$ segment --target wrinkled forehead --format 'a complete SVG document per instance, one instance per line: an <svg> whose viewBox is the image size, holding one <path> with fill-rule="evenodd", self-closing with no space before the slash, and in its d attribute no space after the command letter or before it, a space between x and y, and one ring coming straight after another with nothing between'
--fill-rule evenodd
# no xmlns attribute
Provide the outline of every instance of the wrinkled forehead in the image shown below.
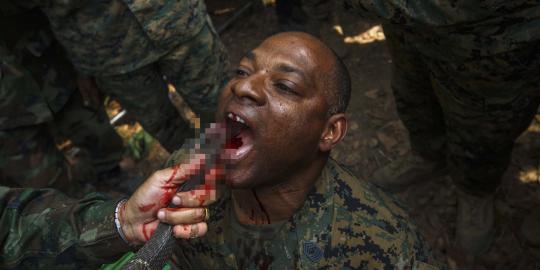
<svg viewBox="0 0 540 270"><path fill-rule="evenodd" d="M325 50L329 50L324 45L317 40L308 37L282 34L268 38L256 48L252 52L258 61L285 62L291 63L309 73L327 72L331 68L332 58ZM317 74L309 74L312 75L319 75Z"/></svg>

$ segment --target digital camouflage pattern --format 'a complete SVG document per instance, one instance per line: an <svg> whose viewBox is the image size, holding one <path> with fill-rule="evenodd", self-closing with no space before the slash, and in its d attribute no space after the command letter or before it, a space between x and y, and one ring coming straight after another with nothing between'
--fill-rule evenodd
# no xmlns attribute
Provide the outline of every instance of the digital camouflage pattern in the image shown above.
<svg viewBox="0 0 540 270"><path fill-rule="evenodd" d="M456 185L466 192L481 195L494 192L498 185L502 175L508 166L514 141L529 125L537 110L539 103L539 98L531 93L540 90L540 85L534 74L540 74L540 53L537 49L539 44L488 57L478 57L459 64L427 58L420 53L424 45L416 47L399 28L385 26L385 33L393 59L392 87L400 117L409 131L412 149L425 156L434 159L446 159L451 168L451 176Z"/></svg>
<svg viewBox="0 0 540 270"><path fill-rule="evenodd" d="M76 90L75 79L75 73L70 63L62 54L62 48L55 42L52 34L48 28L46 19L40 12L23 10L10 16L5 15L4 10L0 9L1 24L0 29L1 34L0 41L0 77L1 81L0 90L0 129L6 129L43 123L53 120L53 114L58 112L65 104L71 95Z"/></svg>
<svg viewBox="0 0 540 270"><path fill-rule="evenodd" d="M497 188L501 177L508 166L514 140L527 128L539 105L540 82L537 78L540 71L540 1L415 1L347 0L350 10L365 18L373 18L383 22L384 31L392 57L392 87L396 101L397 109L401 119L409 131L411 144L414 151L432 159L447 159L451 169L451 175L456 185L466 192L479 195L491 193Z"/></svg>
<svg viewBox="0 0 540 270"><path fill-rule="evenodd" d="M101 90L105 93L117 97L128 112L132 113L145 129L159 141L166 150L172 152L181 146L185 138L194 137L194 131L175 109L168 99L166 82L171 82L186 102L205 122L213 117L219 93L227 79L227 60L226 51L214 30L207 13L204 1L198 0L173 1L159 0L137 0L89 1L61 0L35 0L22 3L13 2L14 5L26 7L39 7L46 13L56 37L66 50L76 69L84 74L95 76Z"/></svg>
<svg viewBox="0 0 540 270"><path fill-rule="evenodd" d="M101 264L109 262L119 258L131 248L118 235L114 221L115 201L111 201L96 193L88 195L82 199L77 201L69 198L56 190L48 189L23 189L9 188L0 186L0 236L2 240L0 247L0 268L5 269L97 269Z"/></svg>
<svg viewBox="0 0 540 270"><path fill-rule="evenodd" d="M50 20L53 31L60 42L66 49L77 70L89 75L114 75L127 73L155 62L184 42L189 41L197 35L206 23L206 8L203 1L197 0L174 1L160 0L118 0L95 2L83 2L76 0L51 0L47 1L35 0L30 2L35 6L41 7Z"/></svg>
<svg viewBox="0 0 540 270"><path fill-rule="evenodd" d="M0 10L2 14L0 31L0 184L14 187L55 187L71 194L79 189L81 178L73 181L74 173L69 173L62 153L57 149L53 135L71 139L73 144L88 151L91 169L96 171L85 177L95 181L97 172L107 171L116 166L123 153L122 141L109 124L103 108L96 110L83 106L82 99L76 88L76 74L72 66L65 56L61 47L56 43L48 26L46 18L37 10L14 10L10 13L5 12L5 5L1 5Z"/></svg>
<svg viewBox="0 0 540 270"><path fill-rule="evenodd" d="M79 151L76 157L84 157L90 162L96 173L105 173L116 167L124 154L124 147L122 138L116 132L114 128L110 124L104 105L97 108L85 106L82 96L77 90L72 95L64 107L59 112L54 115L53 121L48 124L50 133L57 138L68 138Z"/></svg>
<svg viewBox="0 0 540 270"><path fill-rule="evenodd" d="M498 0L472 1L463 0L443 1L432 0L411 2L403 1L361 0L344 0L349 11L359 15L365 19L373 19L392 26L410 29L410 35L426 39L426 46L422 53L432 58L453 62L459 62L476 57L483 57L518 49L540 39L540 1L533 0L502 1ZM445 50L437 50L443 46Z"/></svg>
<svg viewBox="0 0 540 270"><path fill-rule="evenodd" d="M53 139L47 129L46 125L34 125L36 126L23 127L7 130L0 130L0 184L6 186L13 187L56 188L64 192L74 195L81 189L81 185L76 181L72 181L68 175L68 167L61 152L59 152Z"/></svg>
<svg viewBox="0 0 540 270"><path fill-rule="evenodd" d="M171 152L179 148L186 138L190 138L196 135L194 130L190 123L183 119L168 97L167 82L171 83L184 100L196 114L200 116L203 123L209 122L214 116L220 91L227 81L227 53L211 23L208 16L203 27L193 38L180 44L170 52L151 65L146 66L125 74L97 77L97 83L101 90L118 98L121 104L131 113L136 116L143 127L159 141L164 148Z"/></svg>
<svg viewBox="0 0 540 270"><path fill-rule="evenodd" d="M266 225L239 230L232 208L230 192L225 191L220 195L220 199L210 207L209 231L205 236L187 241L178 241L178 246L173 257L173 268L182 269L420 269L436 269L428 248L405 212L391 197L370 184L357 179L330 159L302 208L288 222ZM179 160L180 153L174 153L171 160ZM229 242L230 238L242 241Z"/></svg>
<svg viewBox="0 0 540 270"><path fill-rule="evenodd" d="M116 167L123 154L123 142L106 120L94 110L83 106L82 99L76 91L65 106L58 113L54 115L54 119L46 123L24 126L8 129L0 129L0 185L14 187L55 188L74 196L79 196L85 193L83 187L88 183L94 183L100 173L105 173ZM74 167L68 165L63 153L58 150L55 139L57 136L70 139L73 145L80 150L75 157L82 158Z"/></svg>

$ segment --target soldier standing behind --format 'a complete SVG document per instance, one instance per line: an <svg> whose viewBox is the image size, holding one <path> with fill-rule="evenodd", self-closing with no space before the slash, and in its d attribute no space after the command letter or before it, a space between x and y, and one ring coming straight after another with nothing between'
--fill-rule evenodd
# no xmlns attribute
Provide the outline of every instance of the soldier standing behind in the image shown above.
<svg viewBox="0 0 540 270"><path fill-rule="evenodd" d="M213 118L217 97L226 80L225 74L227 63L226 52L212 25L202 0L176 1L154 0L149 1L129 0L115 0L102 2L88 1L82 4L78 1L53 1L28 1L16 4L34 7L40 7L46 14L56 37L66 50L76 69L83 74L94 76L100 89L107 94L115 96L126 109L135 116L144 128L158 140L165 149L171 152L179 148L186 137L193 137L193 131L188 122L183 119L168 99L167 82L172 83L188 104L201 118L204 123Z"/></svg>
<svg viewBox="0 0 540 270"><path fill-rule="evenodd" d="M540 89L538 77L540 73L540 3L536 1L423 1L415 2L367 0L346 0L352 11L363 17L383 20L384 31L392 57L392 87L399 115L409 132L412 153L402 160L394 162L376 172L371 180L377 185L394 190L406 187L418 180L428 180L439 174L444 174L449 166L450 177L458 188L458 209L456 235L456 244L471 254L479 254L489 246L493 234L494 212L493 195L509 163L511 153L515 139L527 128L539 105L539 97L532 94Z"/></svg>
<svg viewBox="0 0 540 270"><path fill-rule="evenodd" d="M123 154L122 141L108 122L104 111L85 107L77 90L76 73L59 45L52 36L45 16L37 10L22 10L5 4L0 7L1 20L0 29L0 101L0 184L15 187L53 187L74 195L81 193L80 185L86 180L95 180L97 174L108 172L116 167ZM53 133L68 138L86 153L86 163L81 161L69 167L63 155L56 147Z"/></svg>

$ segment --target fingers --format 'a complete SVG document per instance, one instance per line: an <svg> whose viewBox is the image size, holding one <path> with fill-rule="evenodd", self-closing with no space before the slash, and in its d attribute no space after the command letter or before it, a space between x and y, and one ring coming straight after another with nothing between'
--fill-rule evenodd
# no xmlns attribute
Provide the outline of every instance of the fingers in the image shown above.
<svg viewBox="0 0 540 270"><path fill-rule="evenodd" d="M161 209L158 213L158 218L163 222L171 224L176 224L173 228L173 233L176 238L182 238L186 239L198 237L206 234L207 230L207 225L204 221L205 217L205 208L167 208Z"/></svg>
<svg viewBox="0 0 540 270"><path fill-rule="evenodd" d="M198 223L194 224L189 224L177 225L173 227L173 233L176 238L180 238L187 239L194 238L202 236L206 234L208 229L207 224L203 222Z"/></svg>
<svg viewBox="0 0 540 270"><path fill-rule="evenodd" d="M224 177L225 171L223 165L218 165L214 168L213 168L206 173L205 178L205 185L198 186L196 189L190 191L180 192L175 195L172 200L173 203L178 206L189 207L195 207L206 206L212 203L216 200L216 181Z"/></svg>
<svg viewBox="0 0 540 270"><path fill-rule="evenodd" d="M172 202L178 206L191 207L195 207L206 206L212 203L216 200L216 180L224 178L225 171L223 165L218 165L214 168L213 168L206 173L205 178L205 185L198 186L196 189L190 191L182 192L177 193L174 197Z"/></svg>
<svg viewBox="0 0 540 270"><path fill-rule="evenodd" d="M185 207L197 207L206 206L216 201L216 191L215 187L207 185L203 185L199 189L183 192L179 192L174 196L172 201L175 205Z"/></svg>
<svg viewBox="0 0 540 270"><path fill-rule="evenodd" d="M162 222L174 225L181 224L191 224L200 222L204 221L205 217L206 217L206 213L204 208L163 208L158 211L158 219Z"/></svg>
<svg viewBox="0 0 540 270"><path fill-rule="evenodd" d="M195 175L202 169L205 159L205 154L194 154L189 160L190 162L186 164L177 164L172 167L161 170L155 172L155 176L157 177L166 185L168 184L177 185L182 183L191 177Z"/></svg>
<svg viewBox="0 0 540 270"><path fill-rule="evenodd" d="M150 222L152 223L147 223L142 225L141 230L141 234L143 242L145 242L149 240L154 233L157 228L158 224L157 222Z"/></svg>

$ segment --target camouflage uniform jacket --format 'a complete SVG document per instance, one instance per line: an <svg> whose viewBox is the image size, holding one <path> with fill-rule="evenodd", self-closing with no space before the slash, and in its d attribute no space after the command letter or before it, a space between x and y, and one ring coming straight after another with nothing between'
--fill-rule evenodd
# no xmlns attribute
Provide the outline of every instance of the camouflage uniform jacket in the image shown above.
<svg viewBox="0 0 540 270"><path fill-rule="evenodd" d="M0 130L13 128L46 122L52 120L52 114L38 84L33 78L29 71L25 69L17 63L16 57L5 47L0 39Z"/></svg>
<svg viewBox="0 0 540 270"><path fill-rule="evenodd" d="M431 57L442 60L455 61L462 59L492 55L522 47L527 42L540 40L540 0L521 0L511 1L489 0L463 0L441 1L436 0L418 1L376 0L345 0L349 9L363 18L369 18L384 22L390 25L414 29L410 34L422 37L422 43L439 44L445 49L435 48L430 51L425 49L421 50Z"/></svg>
<svg viewBox="0 0 540 270"><path fill-rule="evenodd" d="M403 209L396 204L392 198L370 184L360 181L342 168L334 160L330 159L303 206L276 233L273 238L265 243L264 249L270 253L265 260L252 260L249 265L239 266L238 262L242 254L233 252L235 243L227 242L227 235L231 233L231 225L227 214L231 209L231 198L229 193L225 193L210 209L209 231L206 236L188 241L180 241L173 260L178 268L183 269L357 269L438 269L431 265L430 252Z"/></svg>
<svg viewBox="0 0 540 270"><path fill-rule="evenodd" d="M95 75L111 75L127 73L154 62L180 44L194 37L203 27L207 18L206 8L203 0L184 0L180 1L158 0L120 0L102 1L58 0L33 0L17 4L29 7L39 7L47 14L56 37L65 48L76 69L86 74Z"/></svg>
<svg viewBox="0 0 540 270"><path fill-rule="evenodd" d="M109 201L97 194L89 195L78 201L70 199L58 191L51 189L19 189L0 186L0 237L1 241L0 268L5 269L46 269L96 269L102 264L117 259L130 249L119 236L114 222L115 202Z"/></svg>
<svg viewBox="0 0 540 270"><path fill-rule="evenodd" d="M53 114L59 112L64 106L76 88L75 81L75 73L70 63L65 57L61 48L55 41L47 23L46 16L35 10L11 9L4 5L0 7L0 130L32 125L46 122L53 119Z"/></svg>

